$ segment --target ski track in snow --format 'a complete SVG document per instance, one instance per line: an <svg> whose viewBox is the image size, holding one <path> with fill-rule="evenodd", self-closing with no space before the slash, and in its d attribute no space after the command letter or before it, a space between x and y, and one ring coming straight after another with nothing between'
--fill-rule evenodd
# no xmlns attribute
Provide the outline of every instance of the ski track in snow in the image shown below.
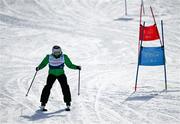
<svg viewBox="0 0 180 124"><path fill-rule="evenodd" d="M137 58L137 46L139 19L139 11L140 1L128 1L128 16L124 16L124 1L114 0L23 0L19 1L11 0L0 0L0 69L1 73L0 78L0 124L41 124L39 123L48 124L52 123L55 124L180 124L180 94L179 96L180 88L180 32L180 19L179 13L180 0L175 0L171 1L167 0L144 0L146 14L144 17L148 22L152 22L149 6L153 7L158 27L160 27L160 20L164 19L166 57L167 61L168 88L167 92L163 90L164 86L163 71L162 67L152 68L140 67L138 86L138 90L135 94L133 91L135 77ZM27 98L25 95L30 84L36 67L41 61L46 54L51 52L51 47L55 44L62 46L64 52L67 53L73 62L82 65L81 78L81 95L77 97L77 86L78 72L65 68L72 95L72 108L71 112L64 111L65 103L64 105L60 86L57 81L53 86L47 107L49 111L41 114L38 110L40 105L39 100L42 89L45 84L48 70L47 67L38 73Z"/></svg>

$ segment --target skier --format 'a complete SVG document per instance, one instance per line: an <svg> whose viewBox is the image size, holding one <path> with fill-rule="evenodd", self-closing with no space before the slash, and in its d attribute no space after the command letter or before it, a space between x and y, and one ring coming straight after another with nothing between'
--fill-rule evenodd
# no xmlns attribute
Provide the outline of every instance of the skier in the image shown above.
<svg viewBox="0 0 180 124"><path fill-rule="evenodd" d="M36 69L36 71L40 71L38 70L43 69L49 62L49 73L47 79L46 85L44 87L42 91L41 97L40 99L41 105L40 109L43 111L47 111L47 109L45 107L49 97L52 86L56 79L58 80L61 86L63 95L64 101L65 102L67 107L66 106L66 111L70 111L71 101L71 95L69 85L68 85L66 76L64 72L64 64L68 67L72 69L76 69L81 70L81 66L74 65L66 54L63 54L60 46L55 45L52 49L52 54L46 56Z"/></svg>

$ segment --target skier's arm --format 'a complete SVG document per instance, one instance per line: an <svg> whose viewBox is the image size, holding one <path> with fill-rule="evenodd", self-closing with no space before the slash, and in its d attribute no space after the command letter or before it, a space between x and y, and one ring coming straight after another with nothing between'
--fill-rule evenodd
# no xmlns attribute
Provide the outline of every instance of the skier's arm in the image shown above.
<svg viewBox="0 0 180 124"><path fill-rule="evenodd" d="M38 65L39 70L44 68L48 63L49 56L47 55L39 65L39 67Z"/></svg>
<svg viewBox="0 0 180 124"><path fill-rule="evenodd" d="M66 66L72 69L77 69L77 65L72 64L72 62L71 61L67 55L64 55L65 63Z"/></svg>

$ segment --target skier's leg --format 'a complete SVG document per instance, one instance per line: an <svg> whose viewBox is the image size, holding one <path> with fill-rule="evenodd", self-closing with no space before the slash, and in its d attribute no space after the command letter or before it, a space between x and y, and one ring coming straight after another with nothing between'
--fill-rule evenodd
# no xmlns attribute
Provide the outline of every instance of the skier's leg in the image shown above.
<svg viewBox="0 0 180 124"><path fill-rule="evenodd" d="M65 102L67 106L70 106L71 99L71 95L69 85L67 83L67 78L65 74L61 75L57 78L60 83L62 90L64 99L64 103Z"/></svg>
<svg viewBox="0 0 180 124"><path fill-rule="evenodd" d="M48 100L50 93L50 91L54 82L55 82L56 78L54 75L48 75L47 80L47 82L42 91L40 102L41 102L41 106L45 106Z"/></svg>

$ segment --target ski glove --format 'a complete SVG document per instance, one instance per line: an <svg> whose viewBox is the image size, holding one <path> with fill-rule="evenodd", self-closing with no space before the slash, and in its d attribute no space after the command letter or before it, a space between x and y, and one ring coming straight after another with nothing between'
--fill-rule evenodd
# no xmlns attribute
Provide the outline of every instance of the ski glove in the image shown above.
<svg viewBox="0 0 180 124"><path fill-rule="evenodd" d="M41 69L38 67L36 67L36 71L39 71Z"/></svg>
<svg viewBox="0 0 180 124"><path fill-rule="evenodd" d="M76 69L81 70L81 66L76 66Z"/></svg>

